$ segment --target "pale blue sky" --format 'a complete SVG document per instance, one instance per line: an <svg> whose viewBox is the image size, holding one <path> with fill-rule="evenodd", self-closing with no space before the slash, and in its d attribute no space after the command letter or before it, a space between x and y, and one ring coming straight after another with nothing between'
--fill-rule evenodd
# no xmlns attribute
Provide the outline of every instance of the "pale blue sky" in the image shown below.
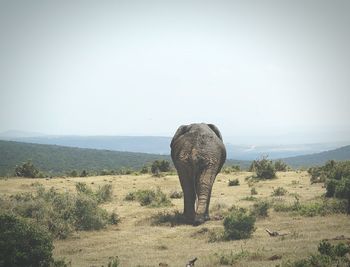
<svg viewBox="0 0 350 267"><path fill-rule="evenodd" d="M275 142L290 143L350 140L350 89L350 1L280 1L100 1L0 1L0 131L14 129L54 134L109 135L172 135L179 125L195 122L207 122L216 124L228 140L235 143L248 143L253 144Z"/></svg>

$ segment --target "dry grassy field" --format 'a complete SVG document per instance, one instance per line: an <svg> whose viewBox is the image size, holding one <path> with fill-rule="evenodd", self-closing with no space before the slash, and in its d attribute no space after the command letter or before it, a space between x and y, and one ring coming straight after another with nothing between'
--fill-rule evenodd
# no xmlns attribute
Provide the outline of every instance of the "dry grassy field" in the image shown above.
<svg viewBox="0 0 350 267"><path fill-rule="evenodd" d="M159 266L159 263L166 263L170 266L185 266L186 262L195 257L199 258L195 266L220 266L218 255L244 252L247 256L238 260L235 266L275 266L290 259L299 259L317 251L317 246L322 239L328 239L342 235L350 237L350 223L349 216L341 214L322 216L306 217L270 210L268 218L256 219L256 230L248 240L217 242L212 243L208 242L208 231L215 229L223 229L222 220L213 220L197 227L188 225L170 226L152 226L152 218L161 211L183 210L183 199L172 199L173 206L165 208L153 208L142 206L136 201L132 202L123 200L128 192L140 189L154 189L158 187L167 194L175 190L181 190L178 178L175 174L158 178L148 175L127 175L123 176L106 176L74 178L34 179L24 179L12 178L5 180L0 180L0 195L34 190L31 184L37 180L47 188L55 187L59 190L75 192L75 183L80 182L85 182L93 188L108 183L113 185L113 200L101 206L109 211L115 211L121 218L119 225L109 225L105 229L97 231L84 231L78 232L64 240L55 240L54 258L64 258L75 266L97 266L106 265L111 257L119 256L121 266ZM272 199L271 194L274 188L283 187L289 192L284 196L278 197L279 201L293 202L297 193L302 203L316 198L325 192L321 184L310 184L309 177L306 172L282 172L277 174L278 178L273 180L257 182L254 186L258 193L256 197L260 199ZM242 207L250 207L254 202L242 199L251 195L251 190L245 178L252 174L248 172L239 172L228 174L219 174L213 188L211 203L211 216L217 212L219 206L229 208L232 204ZM271 237L265 232L266 228L288 234L282 237ZM228 179L239 179L241 185L228 187ZM269 260L274 255L281 256L281 259Z"/></svg>

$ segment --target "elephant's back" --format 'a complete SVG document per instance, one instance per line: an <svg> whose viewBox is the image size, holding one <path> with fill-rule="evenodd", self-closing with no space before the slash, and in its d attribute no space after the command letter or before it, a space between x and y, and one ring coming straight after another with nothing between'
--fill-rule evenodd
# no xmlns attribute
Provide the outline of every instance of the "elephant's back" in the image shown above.
<svg viewBox="0 0 350 267"><path fill-rule="evenodd" d="M184 133L177 138L172 146L171 153L172 158L184 162L196 164L199 162L207 161L214 158L218 159L223 157L226 158L226 153L224 145L222 141L213 131L207 124L190 124L186 129Z"/></svg>

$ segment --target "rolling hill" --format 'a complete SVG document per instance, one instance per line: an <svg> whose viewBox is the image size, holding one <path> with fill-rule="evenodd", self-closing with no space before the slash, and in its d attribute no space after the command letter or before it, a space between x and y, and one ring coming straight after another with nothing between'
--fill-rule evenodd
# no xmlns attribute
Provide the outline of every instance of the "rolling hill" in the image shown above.
<svg viewBox="0 0 350 267"><path fill-rule="evenodd" d="M293 157L283 158L282 160L288 164L290 166L294 168L306 167L318 165L322 165L328 161L329 160L334 160L339 161L350 160L350 145L332 150L326 151L319 153L312 154Z"/></svg>
<svg viewBox="0 0 350 267"><path fill-rule="evenodd" d="M170 160L170 155L140 153L113 151L107 150L89 149L59 146L16 142L14 141L0 141L0 176L12 175L16 166L30 159L35 166L46 173L54 175L61 175L74 170L80 171L85 170L91 171L112 170L116 170L124 168L140 169L144 165L149 164L155 160L159 159ZM285 158L281 159L294 168L307 167L324 164L328 160L350 160L350 145L336 149L314 154ZM239 160L227 159L226 165L238 165L243 169L247 169L251 162L246 160Z"/></svg>
<svg viewBox="0 0 350 267"><path fill-rule="evenodd" d="M125 152L91 149L87 149L49 145L24 143L9 141L0 141L0 175L12 175L16 166L28 160L32 161L34 165L44 172L52 174L62 174L74 170L80 171L85 170L100 171L104 169L110 170L114 170L122 168L132 168L139 169L144 165L158 159L165 159L170 160L169 156L140 153Z"/></svg>
<svg viewBox="0 0 350 267"><path fill-rule="evenodd" d="M170 147L171 137L161 136L60 136L46 135L26 132L14 131L9 131L4 133L0 133L0 140L14 141L19 142L42 144L55 145L71 147L97 149L143 153L170 155ZM291 157L316 153L337 148L349 143L331 143L309 144L277 145L239 145L226 142L227 159L252 160L257 159L266 154L272 159Z"/></svg>

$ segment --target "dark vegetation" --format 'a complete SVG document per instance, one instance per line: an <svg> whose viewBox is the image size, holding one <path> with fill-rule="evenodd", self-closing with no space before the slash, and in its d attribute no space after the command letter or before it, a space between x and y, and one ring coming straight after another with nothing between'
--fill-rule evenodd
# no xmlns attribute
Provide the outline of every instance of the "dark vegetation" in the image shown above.
<svg viewBox="0 0 350 267"><path fill-rule="evenodd" d="M296 197L293 203L287 203L279 201L275 202L273 205L274 210L278 212L290 212L297 215L311 217L320 215L323 216L331 214L340 213L346 213L346 203L343 201L335 199L329 199L322 197L306 203L301 203L297 197Z"/></svg>
<svg viewBox="0 0 350 267"><path fill-rule="evenodd" d="M172 204L170 200L166 195L166 194L161 191L158 187L157 190L149 189L142 190L138 190L133 192L129 192L125 197L126 202L127 201L137 201L139 202L141 206L158 207L163 207L172 206Z"/></svg>
<svg viewBox="0 0 350 267"><path fill-rule="evenodd" d="M113 174L123 174L129 170L131 174L135 170L140 170L145 165L150 165L156 160L166 160L170 161L170 156L157 155L151 154L113 151L54 146L56 145L45 145L4 141L0 141L0 176L13 176L16 166L21 165L31 159L32 164L39 170L45 173L49 176L58 175L66 175L75 171L79 177L84 170L89 174L98 174L103 171Z"/></svg>
<svg viewBox="0 0 350 267"><path fill-rule="evenodd" d="M103 209L98 204L109 200L111 195L111 190L110 185L103 186L94 192L84 184L80 183L77 186L77 194L59 192L53 188L46 190L40 185L35 184L36 189L34 193L19 193L15 195L0 197L0 213L12 214L26 219L41 226L47 230L53 238L63 239L67 237L75 230L97 230L103 228L108 224L116 224L119 220L117 215L113 213L109 214Z"/></svg>
<svg viewBox="0 0 350 267"><path fill-rule="evenodd" d="M55 261L52 254L53 246L53 241L51 235L46 230L35 223L27 221L12 214L0 214L0 266L5 266L12 267L10 266L23 267L46 267L50 266L55 267L63 267L68 265L63 260Z"/></svg>
<svg viewBox="0 0 350 267"><path fill-rule="evenodd" d="M261 179L272 179L276 177L276 171L275 166L272 160L270 160L266 157L261 158L263 159L258 160L254 160L251 165L249 169L249 171L257 173L256 174L254 178Z"/></svg>
<svg viewBox="0 0 350 267"><path fill-rule="evenodd" d="M255 230L255 226L256 216L251 212L246 209L237 207L233 205L228 211L224 213L224 218L223 222L224 230L222 231L216 231L210 232L209 241L210 242L224 241L245 239L249 238Z"/></svg>
<svg viewBox="0 0 350 267"><path fill-rule="evenodd" d="M229 186L239 186L240 184L238 179L232 179L234 180L229 180L228 185Z"/></svg>
<svg viewBox="0 0 350 267"><path fill-rule="evenodd" d="M290 267L320 267L337 266L341 267L342 266L350 266L350 259L345 255L350 253L350 245L345 243L341 242L337 244L333 245L329 242L324 240L319 244L318 249L318 254L313 254L308 257L304 259L297 260L293 262L290 261L281 266Z"/></svg>
<svg viewBox="0 0 350 267"><path fill-rule="evenodd" d="M347 201L347 213L350 214L350 161L337 162L332 160L328 162L323 166L319 167L310 168L308 172L310 173L311 177L311 182L321 182L325 183L326 188L326 192L325 196L329 198L333 198L344 199Z"/></svg>
<svg viewBox="0 0 350 267"><path fill-rule="evenodd" d="M0 140L0 176L13 176L16 166L20 165L29 160L41 171L47 175L44 176L65 175L72 173L74 174L70 176L80 176L84 170L89 174L94 175L99 174L103 175L124 174L130 174L137 170L149 171L151 164L156 160L164 160L171 161L169 155L163 155L140 153L124 152L105 150L77 148L73 147L66 147L54 145L47 145ZM324 164L328 160L332 159L339 160L350 160L350 146L346 146L341 148L316 154L283 159L283 162L294 168L307 167ZM238 170L238 165L240 170L248 170L252 162L250 161L227 159L222 172L234 172Z"/></svg>

